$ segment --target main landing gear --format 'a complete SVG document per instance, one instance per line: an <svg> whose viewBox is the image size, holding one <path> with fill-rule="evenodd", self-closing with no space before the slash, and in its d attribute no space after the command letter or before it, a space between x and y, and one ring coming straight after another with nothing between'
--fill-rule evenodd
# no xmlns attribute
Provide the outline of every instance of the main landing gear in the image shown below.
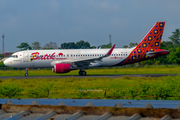
<svg viewBox="0 0 180 120"><path fill-rule="evenodd" d="M82 70L80 70L79 73L79 75L84 76L86 76L86 71Z"/></svg>
<svg viewBox="0 0 180 120"><path fill-rule="evenodd" d="M28 68L26 68L25 78L26 77L28 76Z"/></svg>

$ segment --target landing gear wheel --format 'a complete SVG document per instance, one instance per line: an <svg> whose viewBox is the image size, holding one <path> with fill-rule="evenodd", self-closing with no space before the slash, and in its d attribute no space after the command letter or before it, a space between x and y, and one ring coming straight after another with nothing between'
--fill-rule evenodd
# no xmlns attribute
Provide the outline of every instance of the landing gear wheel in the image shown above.
<svg viewBox="0 0 180 120"><path fill-rule="evenodd" d="M86 71L79 71L79 75L86 76Z"/></svg>
<svg viewBox="0 0 180 120"><path fill-rule="evenodd" d="M28 73L25 73L25 77L29 76L28 75Z"/></svg>
<svg viewBox="0 0 180 120"><path fill-rule="evenodd" d="M26 68L25 78L26 77L28 76L28 68Z"/></svg>
<svg viewBox="0 0 180 120"><path fill-rule="evenodd" d="M86 71L82 71L82 76L86 76Z"/></svg>
<svg viewBox="0 0 180 120"><path fill-rule="evenodd" d="M82 71L79 71L79 75L82 75Z"/></svg>

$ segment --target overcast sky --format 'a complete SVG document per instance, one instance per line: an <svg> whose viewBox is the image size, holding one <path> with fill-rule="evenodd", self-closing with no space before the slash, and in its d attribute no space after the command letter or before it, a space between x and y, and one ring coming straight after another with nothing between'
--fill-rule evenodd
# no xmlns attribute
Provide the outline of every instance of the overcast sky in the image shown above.
<svg viewBox="0 0 180 120"><path fill-rule="evenodd" d="M61 43L68 42L77 42L81 40L88 41L92 46L96 46L109 43L109 34L113 35L112 36L112 43L116 44L116 48L119 48L129 44L131 42L135 43L135 42L139 43L146 34L157 21L165 21L166 23L163 38L164 41L167 41L169 37L175 29L180 28L180 0L0 0L0 38L4 33L5 37L5 52L14 52L18 50L16 46L20 45L21 42L27 42L31 45L33 42L38 41L43 46L50 42L56 42L59 47ZM2 40L0 43L0 50L2 53Z"/></svg>

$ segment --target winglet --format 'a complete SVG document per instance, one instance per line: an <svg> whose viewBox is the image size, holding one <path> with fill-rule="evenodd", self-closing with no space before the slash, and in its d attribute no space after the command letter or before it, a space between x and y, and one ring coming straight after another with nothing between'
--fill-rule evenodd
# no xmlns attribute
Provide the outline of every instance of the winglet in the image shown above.
<svg viewBox="0 0 180 120"><path fill-rule="evenodd" d="M98 58L102 59L102 58L110 56L114 49L116 44L112 45L114 46L103 56Z"/></svg>
<svg viewBox="0 0 180 120"><path fill-rule="evenodd" d="M114 49L116 45L115 43L111 49L110 49L106 55L110 56Z"/></svg>

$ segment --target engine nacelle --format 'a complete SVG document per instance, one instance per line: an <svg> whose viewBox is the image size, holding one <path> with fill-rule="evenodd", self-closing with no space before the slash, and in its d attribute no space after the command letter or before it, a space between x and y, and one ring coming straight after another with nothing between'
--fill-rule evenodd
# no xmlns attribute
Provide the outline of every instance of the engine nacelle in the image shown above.
<svg viewBox="0 0 180 120"><path fill-rule="evenodd" d="M52 68L52 71L56 73L65 73L70 72L71 68L71 64L67 63L58 63L54 65L54 68Z"/></svg>

